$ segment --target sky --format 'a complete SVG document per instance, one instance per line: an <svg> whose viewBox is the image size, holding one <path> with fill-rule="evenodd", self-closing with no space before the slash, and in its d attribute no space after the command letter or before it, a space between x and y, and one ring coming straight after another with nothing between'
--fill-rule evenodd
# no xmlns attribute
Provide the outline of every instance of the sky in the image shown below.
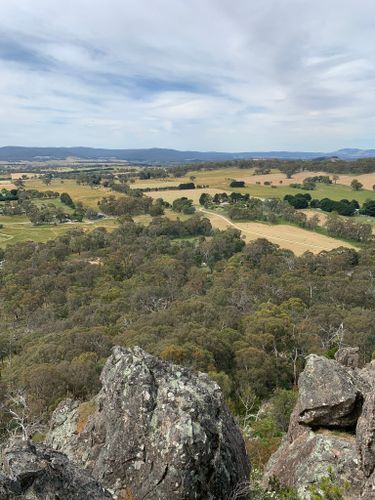
<svg viewBox="0 0 375 500"><path fill-rule="evenodd" d="M118 148L168 147L187 150L248 151L285 150L332 151L344 147L374 148L375 141L375 0L0 0L0 145L51 146L84 146Z"/></svg>

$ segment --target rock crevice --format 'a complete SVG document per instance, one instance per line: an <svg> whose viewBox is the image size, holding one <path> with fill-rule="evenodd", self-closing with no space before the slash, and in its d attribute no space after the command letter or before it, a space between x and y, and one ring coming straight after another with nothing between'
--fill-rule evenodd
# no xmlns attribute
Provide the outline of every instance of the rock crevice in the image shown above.
<svg viewBox="0 0 375 500"><path fill-rule="evenodd" d="M338 351L334 360L315 355L308 356L305 369L301 374L299 380L299 396L290 420L288 434L282 445L270 459L266 468L264 479L266 486L274 478L286 486L296 487L301 499L310 499L309 486L318 483L321 478L327 476L328 466L342 482L346 481L350 484L344 498L352 500L375 498L375 368L372 362L360 370L358 348L348 348Z"/></svg>

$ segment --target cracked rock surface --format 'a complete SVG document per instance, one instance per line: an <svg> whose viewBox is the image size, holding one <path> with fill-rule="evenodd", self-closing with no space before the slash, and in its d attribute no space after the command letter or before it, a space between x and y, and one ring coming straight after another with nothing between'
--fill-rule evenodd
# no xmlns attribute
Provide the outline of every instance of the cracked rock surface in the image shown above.
<svg viewBox="0 0 375 500"><path fill-rule="evenodd" d="M126 349L115 347L103 370L101 377L102 389L93 401L82 404L69 400L60 404L53 414L47 444L57 450L64 452L73 461L82 466L117 498L148 499L227 499L239 484L248 480L249 466L242 436L223 400L220 388L206 376L162 361L146 353L140 348Z"/></svg>
<svg viewBox="0 0 375 500"><path fill-rule="evenodd" d="M23 441L16 441L3 452L3 474L0 473L0 498L5 500L22 499L41 499L45 500L54 499L80 499L89 498L95 500L103 500L112 498L111 494L107 491L85 471L70 462L64 454L49 449L42 445L36 445Z"/></svg>
<svg viewBox="0 0 375 500"><path fill-rule="evenodd" d="M318 484L320 479L327 476L329 467L342 484L347 481L349 487L343 498L347 500L370 499L375 498L375 369L373 361L360 370L358 366L358 349L347 348L337 352L336 361L315 355L308 356L305 368L299 379L299 396L290 420L288 434L280 448L272 455L266 467L264 481L266 487L274 479L287 486L296 488L301 499L310 499L309 486Z"/></svg>

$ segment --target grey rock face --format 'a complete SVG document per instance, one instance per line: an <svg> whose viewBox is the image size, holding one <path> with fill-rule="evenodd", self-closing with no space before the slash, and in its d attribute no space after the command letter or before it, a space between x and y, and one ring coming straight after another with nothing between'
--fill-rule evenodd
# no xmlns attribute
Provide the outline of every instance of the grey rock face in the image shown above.
<svg viewBox="0 0 375 500"><path fill-rule="evenodd" d="M360 355L359 354L359 347L348 347L344 348L338 350L335 355L335 358L338 363L344 366L352 368L359 368Z"/></svg>
<svg viewBox="0 0 375 500"><path fill-rule="evenodd" d="M314 355L310 355L307 359L306 366L299 379L299 402L300 412L298 421L309 426L348 427L354 426L362 409L363 396L355 377L350 371L341 365L329 359Z"/></svg>
<svg viewBox="0 0 375 500"><path fill-rule="evenodd" d="M308 487L316 483L318 478L327 476L327 470L330 466L342 481L348 481L351 486L346 498L356 500L360 498L365 478L359 464L354 436L346 435L337 436L329 431L325 433L316 433L308 431L290 443L286 442L271 458L266 468L264 477L268 480L275 476L283 485L296 488L301 499L309 498L308 493Z"/></svg>
<svg viewBox="0 0 375 500"><path fill-rule="evenodd" d="M17 442L4 451L3 461L4 475L0 475L0 499L30 499L37 500L60 499L67 500L88 498L96 500L102 500L113 497L87 473L70 462L65 455L40 445L34 445L24 442Z"/></svg>
<svg viewBox="0 0 375 500"><path fill-rule="evenodd" d="M114 496L138 499L227 499L238 485L248 480L249 466L243 441L240 432L225 405L219 387L203 374L194 374L189 370L169 364L149 355L139 348L127 349L115 347L101 375L102 388L98 396L84 407L73 401L67 401L59 406L53 416L48 441L54 448L64 452L77 463L82 465L102 484L113 492Z"/></svg>
<svg viewBox="0 0 375 500"><path fill-rule="evenodd" d="M265 486L269 485L274 476L281 484L296 487L302 499L309 499L308 486L319 482L320 478L327 476L328 468L343 482L347 480L350 486L344 497L346 500L369 499L375 498L375 371L373 362L361 369L358 368L357 361L350 356L357 354L357 350L346 349L336 355L336 361L313 355L308 356L305 369L299 379L299 396L290 420L288 434L282 445L270 459L267 465L264 480Z"/></svg>
<svg viewBox="0 0 375 500"><path fill-rule="evenodd" d="M372 474L375 468L375 390L372 390L366 397L361 416L359 417L356 429L356 433L358 452L361 460L361 464L365 474L368 478Z"/></svg>

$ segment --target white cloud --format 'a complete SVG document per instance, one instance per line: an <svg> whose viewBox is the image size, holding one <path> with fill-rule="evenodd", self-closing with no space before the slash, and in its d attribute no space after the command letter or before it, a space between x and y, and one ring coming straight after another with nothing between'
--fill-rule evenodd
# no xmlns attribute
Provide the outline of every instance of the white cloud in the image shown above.
<svg viewBox="0 0 375 500"><path fill-rule="evenodd" d="M368 0L317 0L313 3L309 0L204 0L69 0L1 0L0 7L0 134L3 144L44 145L83 145L117 147L137 147L162 146L188 149L245 150L278 149L331 150L343 146L373 147L375 100L372 92L375 64L373 49L375 34L371 22L375 13L375 2Z"/></svg>

